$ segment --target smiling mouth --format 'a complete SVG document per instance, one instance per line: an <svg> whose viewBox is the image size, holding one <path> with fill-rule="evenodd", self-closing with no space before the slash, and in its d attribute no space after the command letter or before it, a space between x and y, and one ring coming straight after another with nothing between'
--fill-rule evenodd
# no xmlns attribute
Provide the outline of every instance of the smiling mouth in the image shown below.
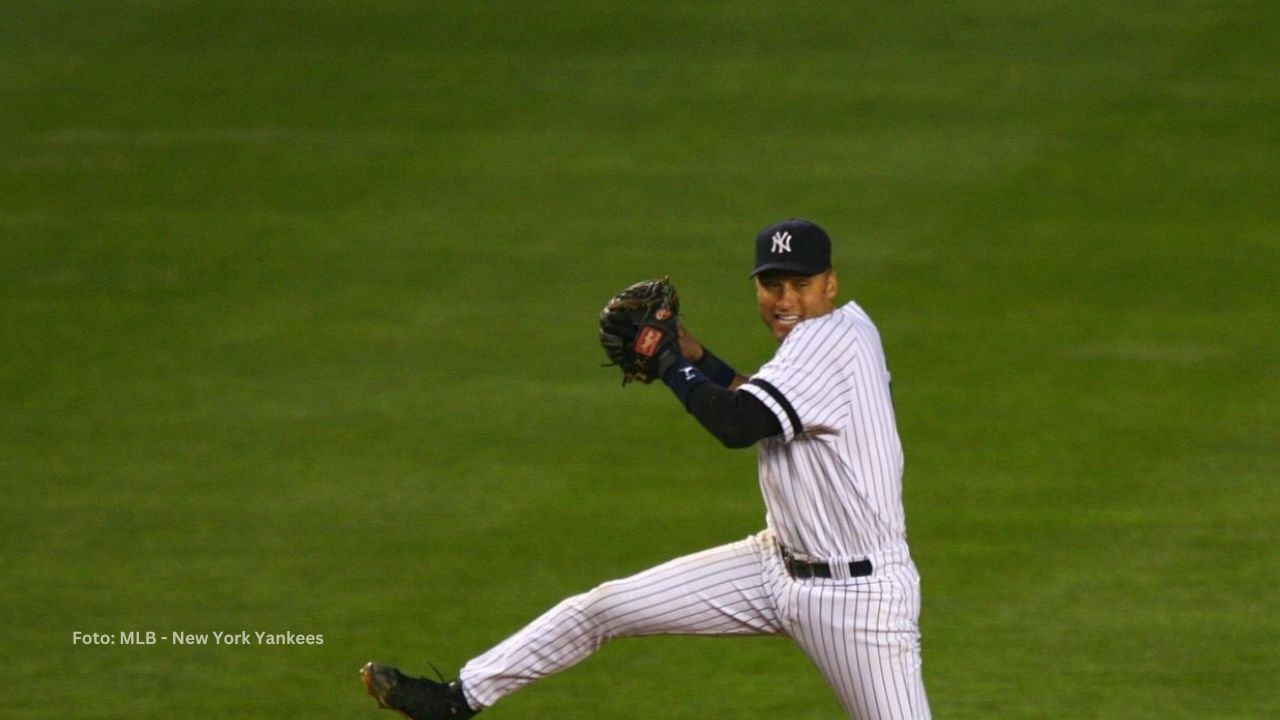
<svg viewBox="0 0 1280 720"><path fill-rule="evenodd" d="M788 327L793 326L801 320L800 315L789 315L775 314L775 318L778 324Z"/></svg>

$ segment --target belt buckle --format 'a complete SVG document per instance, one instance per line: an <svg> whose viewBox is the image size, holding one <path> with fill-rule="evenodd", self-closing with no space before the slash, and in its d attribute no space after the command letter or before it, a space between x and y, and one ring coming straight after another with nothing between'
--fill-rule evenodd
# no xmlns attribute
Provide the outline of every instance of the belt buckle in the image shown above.
<svg viewBox="0 0 1280 720"><path fill-rule="evenodd" d="M814 577L820 577L827 578L831 577L830 568L826 564L801 561L786 546L780 546L781 553L786 571L794 579L810 579Z"/></svg>

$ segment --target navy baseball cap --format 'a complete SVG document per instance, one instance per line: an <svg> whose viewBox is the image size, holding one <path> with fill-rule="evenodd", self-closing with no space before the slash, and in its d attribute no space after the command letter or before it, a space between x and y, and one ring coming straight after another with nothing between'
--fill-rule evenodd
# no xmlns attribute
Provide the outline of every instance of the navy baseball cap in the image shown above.
<svg viewBox="0 0 1280 720"><path fill-rule="evenodd" d="M831 244L829 236L821 227L807 220L793 218L764 227L756 236L755 268L752 273L752 277L766 271L775 270L805 275L814 275L831 269Z"/></svg>

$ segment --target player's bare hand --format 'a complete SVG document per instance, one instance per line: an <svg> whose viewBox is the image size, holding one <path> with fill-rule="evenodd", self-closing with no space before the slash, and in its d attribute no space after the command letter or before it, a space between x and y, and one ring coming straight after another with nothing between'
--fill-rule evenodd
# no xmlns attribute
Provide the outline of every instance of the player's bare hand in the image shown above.
<svg viewBox="0 0 1280 720"><path fill-rule="evenodd" d="M695 363L701 359L705 351L701 343L687 329L681 320L678 325L678 341L681 353L688 360Z"/></svg>

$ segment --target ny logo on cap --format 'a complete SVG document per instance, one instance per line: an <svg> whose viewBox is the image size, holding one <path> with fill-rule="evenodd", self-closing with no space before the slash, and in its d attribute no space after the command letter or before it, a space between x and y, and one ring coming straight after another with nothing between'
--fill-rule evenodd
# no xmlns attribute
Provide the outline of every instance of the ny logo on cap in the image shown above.
<svg viewBox="0 0 1280 720"><path fill-rule="evenodd" d="M791 252L791 241L792 237L789 232L781 231L773 233L771 252L776 253Z"/></svg>

